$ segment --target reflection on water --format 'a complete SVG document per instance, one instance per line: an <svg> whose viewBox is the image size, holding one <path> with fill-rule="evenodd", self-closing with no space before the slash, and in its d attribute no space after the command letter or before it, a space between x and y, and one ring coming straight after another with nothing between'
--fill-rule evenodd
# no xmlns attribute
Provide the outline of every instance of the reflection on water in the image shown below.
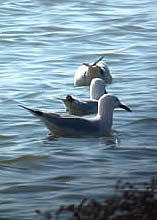
<svg viewBox="0 0 157 220"><path fill-rule="evenodd" d="M32 219L36 217L35 209L54 210L61 204L68 204L72 202L78 202L84 197L103 199L104 195L110 195L117 179L141 182L156 175L156 144L157 140L156 131L156 76L156 56L157 52L156 41L156 3L147 0L127 2L122 0L106 2L100 0L87 2L81 1L56 1L46 0L34 1L26 0L13 2L8 0L0 4L0 71L1 75L0 84L0 146L0 173L1 177L0 188L0 217L15 219ZM48 136L48 131L39 120L22 110L18 105L21 104L35 108L49 110L66 115L63 104L58 100L69 94L82 98L89 98L89 87L73 88L73 82L74 72L81 63L94 61L103 55L113 75L113 83L107 87L107 91L117 95L122 102L130 106L132 113L121 111L114 111L113 132L112 137L72 138L53 138Z"/></svg>

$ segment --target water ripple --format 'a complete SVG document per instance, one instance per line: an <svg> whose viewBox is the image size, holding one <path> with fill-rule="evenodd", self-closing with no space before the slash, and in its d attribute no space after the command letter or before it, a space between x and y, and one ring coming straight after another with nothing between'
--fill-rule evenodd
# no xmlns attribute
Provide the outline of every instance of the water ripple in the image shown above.
<svg viewBox="0 0 157 220"><path fill-rule="evenodd" d="M1 200L0 213L10 219L20 219L27 220L33 218L34 210L38 208L46 209L51 208L55 209L61 204L77 202L84 197L103 199L104 195L111 195L116 180L120 178L124 180L141 182L156 175L156 158L157 154L156 145L157 140L156 129L157 120L156 115L157 110L156 103L156 61L157 57L156 40L156 2L148 0L126 2L125 0L113 1L94 0L86 2L78 0L74 1L63 1L42 0L38 1L22 0L13 1L7 0L0 4L0 70L1 74L0 101L0 134L1 146L0 150ZM36 119L17 105L21 103L31 107L53 111L66 115L63 104L57 99L69 93L80 98L89 98L89 88L73 88L73 82L74 72L82 62L93 62L103 54L113 76L113 83L106 89L117 96L132 109L132 113L115 110L113 124L114 133L112 137L104 138L49 138L47 129Z"/></svg>

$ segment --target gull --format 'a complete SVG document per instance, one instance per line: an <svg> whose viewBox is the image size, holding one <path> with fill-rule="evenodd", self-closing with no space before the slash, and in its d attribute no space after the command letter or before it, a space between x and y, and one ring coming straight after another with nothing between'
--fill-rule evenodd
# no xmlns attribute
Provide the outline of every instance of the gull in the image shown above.
<svg viewBox="0 0 157 220"><path fill-rule="evenodd" d="M106 89L105 90L106 85L105 81L99 78L93 78L90 85L90 99L79 99L73 96L69 95L67 95L65 99L61 99L63 102L65 106L66 110L69 114L81 116L90 114L97 113L98 109L98 101L100 97L104 94L107 94Z"/></svg>
<svg viewBox="0 0 157 220"><path fill-rule="evenodd" d="M57 136L70 137L91 136L102 136L111 134L112 129L113 113L114 108L118 108L116 107L122 108L130 112L131 112L130 108L125 105L122 104L117 97L111 94L103 94L105 95L101 96L98 102L98 112L96 116L97 117L92 118L72 117L64 117L58 114L46 112L29 108L22 105L19 105L40 119L46 126L50 131L52 136L59 137Z"/></svg>
<svg viewBox="0 0 157 220"><path fill-rule="evenodd" d="M104 80L105 80L106 83L111 83L112 81L112 77L110 73L110 71L106 63L101 60L105 57L103 56L96 61L97 62L91 63L83 63L76 71L74 77L74 85L75 87L84 86L89 86L93 78L100 78Z"/></svg>

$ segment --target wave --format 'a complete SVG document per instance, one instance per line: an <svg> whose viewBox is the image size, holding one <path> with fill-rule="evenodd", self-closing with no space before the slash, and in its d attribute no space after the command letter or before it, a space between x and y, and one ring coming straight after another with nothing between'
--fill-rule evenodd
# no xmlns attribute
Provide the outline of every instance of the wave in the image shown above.
<svg viewBox="0 0 157 220"><path fill-rule="evenodd" d="M5 164L11 164L19 162L24 162L29 161L27 162L37 160L44 159L50 157L47 155L24 155L13 159L4 160L0 160L0 163Z"/></svg>

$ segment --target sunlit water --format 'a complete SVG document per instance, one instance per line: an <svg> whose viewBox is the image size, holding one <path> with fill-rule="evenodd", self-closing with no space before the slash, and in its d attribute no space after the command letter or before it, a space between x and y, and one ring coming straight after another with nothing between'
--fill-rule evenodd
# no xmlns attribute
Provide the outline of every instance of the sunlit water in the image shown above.
<svg viewBox="0 0 157 220"><path fill-rule="evenodd" d="M157 46L156 39L157 15L156 11L157 5L154 1L143 0L139 1L105 1L101 0L85 2L81 0L71 1L35 0L19 0L15 1L7 0L1 2L0 9L0 122L0 178L0 217L16 220L27 220L37 218L36 209L49 210L53 211L62 204L68 204L80 201L83 197L102 199L112 193L116 181L120 178L124 180L141 183L156 175L157 141L157 82L156 78L157 64ZM48 131L40 121L18 106L21 103L31 107L49 110L59 113L65 113L64 107L59 99L69 93L80 98L89 97L89 88L73 88L74 72L82 62L90 62L94 61L104 54L114 79L112 85L108 86L108 91L118 96L123 103L128 104L132 110L132 113L119 110L114 112L114 136L109 138L62 138L52 139L48 137Z"/></svg>

